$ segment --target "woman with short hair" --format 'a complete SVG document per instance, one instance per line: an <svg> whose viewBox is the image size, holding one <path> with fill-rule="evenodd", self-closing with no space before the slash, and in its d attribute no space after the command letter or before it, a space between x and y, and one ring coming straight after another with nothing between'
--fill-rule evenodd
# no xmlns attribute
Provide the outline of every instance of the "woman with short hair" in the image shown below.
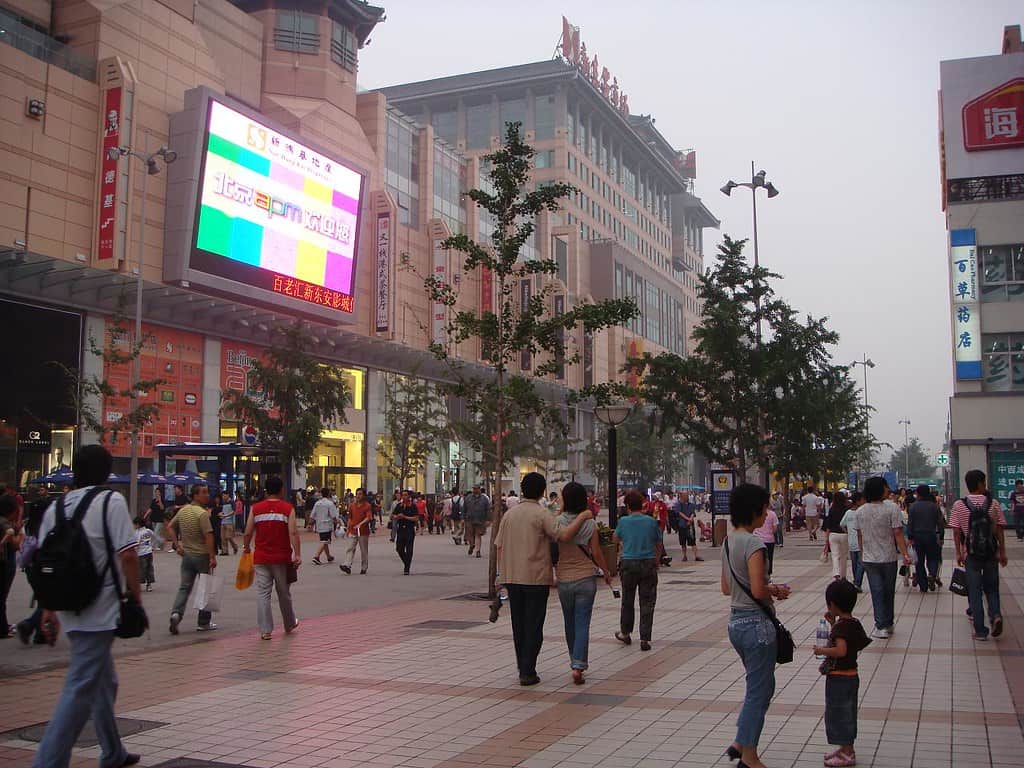
<svg viewBox="0 0 1024 768"><path fill-rule="evenodd" d="M776 628L767 613L774 615L773 598L784 600L791 594L787 585L769 584L766 560L766 548L763 539L754 532L765 523L770 498L767 490L759 485L744 483L732 490L729 505L733 530L726 540L722 558L721 589L723 594L731 597L731 607L728 629L729 639L746 669L746 691L738 719L736 739L726 752L730 759L740 759L739 768L764 768L757 749L766 714L775 689L775 668L777 653Z"/></svg>

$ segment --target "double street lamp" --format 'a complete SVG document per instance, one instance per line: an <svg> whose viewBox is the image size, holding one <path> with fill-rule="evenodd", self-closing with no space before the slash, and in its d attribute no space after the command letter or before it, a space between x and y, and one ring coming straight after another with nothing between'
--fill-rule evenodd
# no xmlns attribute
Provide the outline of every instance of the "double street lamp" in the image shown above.
<svg viewBox="0 0 1024 768"><path fill-rule="evenodd" d="M632 405L624 403L597 406L594 411L595 415L607 428L608 456L608 489L609 527L616 528L618 511L617 502L617 480L618 476L617 463L617 427L626 421L632 411Z"/></svg>
<svg viewBox="0 0 1024 768"><path fill-rule="evenodd" d="M164 145L152 153L138 152L127 146L110 147L107 154L110 160L117 160L128 155L139 160L145 165L146 171L142 179L142 190L140 210L140 231L136 275L135 352L133 359L132 382L132 410L137 410L139 403L138 383L141 378L142 319L143 281L143 265L145 245L146 214L146 193L148 177L161 173L160 160L167 166L177 160L177 153ZM129 493L129 508L133 517L138 514L139 434L138 427L133 427L131 438Z"/></svg>

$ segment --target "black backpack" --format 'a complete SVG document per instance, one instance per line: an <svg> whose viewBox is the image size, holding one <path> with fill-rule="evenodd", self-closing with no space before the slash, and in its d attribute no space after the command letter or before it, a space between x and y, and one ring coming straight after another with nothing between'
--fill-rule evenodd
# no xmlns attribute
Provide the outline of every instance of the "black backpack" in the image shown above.
<svg viewBox="0 0 1024 768"><path fill-rule="evenodd" d="M54 526L39 543L27 572L28 579L39 604L43 609L80 612L94 602L102 587L107 569L100 572L96 567L91 546L83 529L82 520L97 495L105 489L97 486L89 490L79 502L74 515L69 520L65 514L65 495L56 502ZM113 492L108 491L107 501Z"/></svg>
<svg viewBox="0 0 1024 768"><path fill-rule="evenodd" d="M998 554L998 542L993 521L989 511L993 501L992 497L988 496L984 505L980 510L970 504L967 497L962 498L970 513L967 540L967 555L975 559L985 561L990 560Z"/></svg>

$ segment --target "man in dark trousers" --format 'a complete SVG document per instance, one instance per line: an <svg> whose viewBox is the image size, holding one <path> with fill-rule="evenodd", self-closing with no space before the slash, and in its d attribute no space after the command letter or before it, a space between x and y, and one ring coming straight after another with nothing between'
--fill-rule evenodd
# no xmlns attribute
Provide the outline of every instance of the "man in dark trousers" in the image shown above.
<svg viewBox="0 0 1024 768"><path fill-rule="evenodd" d="M579 513L569 525L563 525L538 503L546 488L546 479L537 472L529 472L521 481L522 501L509 509L502 518L495 540L497 551L500 581L507 587L520 685L531 686L540 682L535 665L543 642L543 629L549 592L553 583L550 544L552 540L568 541L573 539L584 522L593 516L589 510Z"/></svg>

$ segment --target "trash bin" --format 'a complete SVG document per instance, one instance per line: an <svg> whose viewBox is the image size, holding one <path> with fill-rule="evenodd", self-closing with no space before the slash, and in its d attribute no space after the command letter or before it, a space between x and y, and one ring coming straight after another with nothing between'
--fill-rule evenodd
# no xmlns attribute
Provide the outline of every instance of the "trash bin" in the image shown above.
<svg viewBox="0 0 1024 768"><path fill-rule="evenodd" d="M723 541L727 538L728 528L728 519L722 516L716 516L713 526L713 546L717 547L721 546Z"/></svg>

